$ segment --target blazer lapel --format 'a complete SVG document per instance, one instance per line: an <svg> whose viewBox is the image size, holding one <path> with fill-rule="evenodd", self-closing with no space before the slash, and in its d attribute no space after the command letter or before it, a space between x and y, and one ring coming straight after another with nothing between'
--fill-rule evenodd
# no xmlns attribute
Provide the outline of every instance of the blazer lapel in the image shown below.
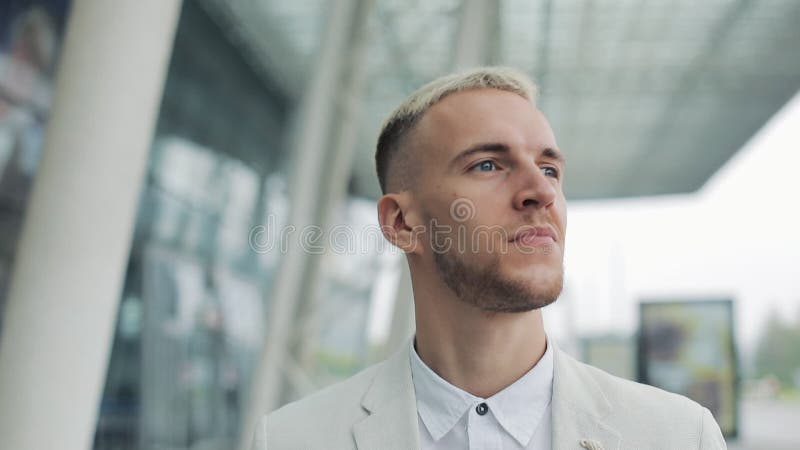
<svg viewBox="0 0 800 450"><path fill-rule="evenodd" d="M362 399L362 406L369 415L354 425L354 437L358 448L362 450L377 449L391 449L406 450L419 448L418 425L416 401L410 369L409 352L409 345L405 345L383 364L378 370L372 384Z"/></svg>
<svg viewBox="0 0 800 450"><path fill-rule="evenodd" d="M604 423L603 418L611 413L612 407L601 389L586 368L559 349L554 346L554 381L552 407L552 441L554 450L619 450L621 439L619 433Z"/></svg>
<svg viewBox="0 0 800 450"><path fill-rule="evenodd" d="M554 346L554 382L552 406L552 441L554 450L619 450L621 441L619 433L604 423L603 418L611 413L612 408L604 393L584 367L558 348ZM356 444L360 450L367 450L376 448L406 450L419 448L419 436L416 401L410 369L408 345L404 345L378 369L372 384L362 399L362 406L369 415L354 425L353 431Z"/></svg>

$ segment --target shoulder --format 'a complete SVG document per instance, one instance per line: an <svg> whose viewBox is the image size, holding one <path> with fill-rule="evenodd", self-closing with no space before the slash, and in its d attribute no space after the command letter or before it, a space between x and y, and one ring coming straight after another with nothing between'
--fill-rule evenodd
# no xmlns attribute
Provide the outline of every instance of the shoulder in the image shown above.
<svg viewBox="0 0 800 450"><path fill-rule="evenodd" d="M570 358L569 366L582 381L598 386L597 395L602 396L602 401L609 406L609 413L603 420L621 433L624 440L635 448L681 448L724 449L725 445L719 427L708 409L687 397L669 392L655 387L617 377L597 368Z"/></svg>
<svg viewBox="0 0 800 450"><path fill-rule="evenodd" d="M268 436L269 448L296 448L300 446L304 448L346 448L352 441L350 430L353 424L367 415L361 405L362 397L373 381L377 372L385 362L368 367L350 378L322 389L304 398L286 405L262 418L257 430L255 439L258 443L260 436L266 442ZM259 449L263 447L253 446Z"/></svg>
<svg viewBox="0 0 800 450"><path fill-rule="evenodd" d="M340 414L354 409L361 410L360 404L363 394L371 384L377 372L384 363L380 363L367 368L347 379L324 388L304 398L286 405L268 415L269 419L274 422L290 422L294 419L308 420L309 416L318 415L327 412L336 412Z"/></svg>
<svg viewBox="0 0 800 450"><path fill-rule="evenodd" d="M595 367L576 361L575 363L589 376L596 382L605 395L609 403L616 409L622 408L638 410L658 410L664 414L687 413L700 414L702 407L696 402L684 396L673 393L648 385L632 381L615 376Z"/></svg>

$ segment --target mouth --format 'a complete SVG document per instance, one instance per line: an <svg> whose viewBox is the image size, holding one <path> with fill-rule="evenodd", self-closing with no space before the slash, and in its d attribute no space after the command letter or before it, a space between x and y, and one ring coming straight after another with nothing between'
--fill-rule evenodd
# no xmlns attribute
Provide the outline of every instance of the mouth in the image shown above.
<svg viewBox="0 0 800 450"><path fill-rule="evenodd" d="M511 242L526 246L541 246L555 243L557 238L554 230L548 226L524 226L518 231L510 241Z"/></svg>

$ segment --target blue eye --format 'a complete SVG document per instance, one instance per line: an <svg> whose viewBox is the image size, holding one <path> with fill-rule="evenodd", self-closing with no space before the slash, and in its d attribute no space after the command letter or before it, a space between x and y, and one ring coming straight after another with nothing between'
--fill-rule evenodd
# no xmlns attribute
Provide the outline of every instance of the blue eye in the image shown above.
<svg viewBox="0 0 800 450"><path fill-rule="evenodd" d="M543 167L542 169L545 175L551 177L558 178L558 171L556 168L547 166L549 167Z"/></svg>
<svg viewBox="0 0 800 450"><path fill-rule="evenodd" d="M497 168L494 162L490 160L486 160L479 163L472 167L476 168L480 171L491 171Z"/></svg>

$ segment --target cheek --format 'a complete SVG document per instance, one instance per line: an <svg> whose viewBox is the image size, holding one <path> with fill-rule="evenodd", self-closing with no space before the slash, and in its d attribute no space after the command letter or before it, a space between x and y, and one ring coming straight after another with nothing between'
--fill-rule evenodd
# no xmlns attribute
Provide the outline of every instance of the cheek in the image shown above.
<svg viewBox="0 0 800 450"><path fill-rule="evenodd" d="M562 194L560 197L560 202L556 209L558 219L561 225L562 229L566 229L568 212L566 202Z"/></svg>

